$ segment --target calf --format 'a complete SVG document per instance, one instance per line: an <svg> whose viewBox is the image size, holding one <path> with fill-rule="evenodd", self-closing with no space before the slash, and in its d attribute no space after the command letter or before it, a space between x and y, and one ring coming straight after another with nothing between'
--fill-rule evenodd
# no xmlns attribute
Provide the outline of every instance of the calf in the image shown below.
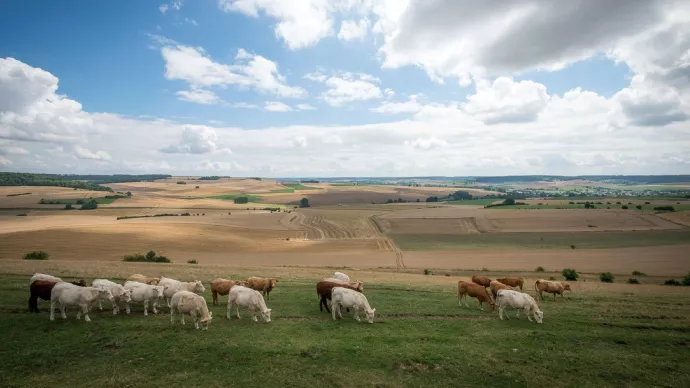
<svg viewBox="0 0 690 388"><path fill-rule="evenodd" d="M471 281L476 284L480 285L486 288L491 286L490 285L491 279L485 276L478 276L474 275L476 276L472 276Z"/></svg>
<svg viewBox="0 0 690 388"><path fill-rule="evenodd" d="M235 286L230 289L229 293L226 317L230 320L231 310L232 306L236 306L237 310L236 315L237 319L240 319L239 310L239 306L244 307L250 310L252 314L252 320L256 322L258 321L256 315L257 311L261 314L262 318L266 323L270 323L271 309L268 309L260 292L250 288L242 286Z"/></svg>
<svg viewBox="0 0 690 388"><path fill-rule="evenodd" d="M68 283L60 282L55 285L51 291L51 303L50 320L55 321L54 313L55 307L59 304L63 320L67 318L65 311L67 306L75 306L79 307L76 317L79 320L84 313L86 323L91 321L88 315L89 306L98 298L107 298L112 303L113 299L112 295L108 289L91 287L81 287Z"/></svg>
<svg viewBox="0 0 690 388"><path fill-rule="evenodd" d="M324 306L328 312L332 312L329 307L329 303L332 297L332 289L335 287L341 287L350 289L361 293L363 290L363 284L360 282L346 282L331 278L326 278L317 283L316 288L316 292L320 299L319 304L320 311L323 311Z"/></svg>
<svg viewBox="0 0 690 388"><path fill-rule="evenodd" d="M347 275L341 272L334 272L333 276L332 278L340 280L349 282L350 281L350 277Z"/></svg>
<svg viewBox="0 0 690 388"><path fill-rule="evenodd" d="M36 280L31 283L30 288L30 297L28 303L30 312L39 312L38 307L38 299L46 300L47 301L51 300L51 292L53 288L58 282L45 280ZM83 286L83 280L79 282L71 282L71 284L79 286Z"/></svg>
<svg viewBox="0 0 690 388"><path fill-rule="evenodd" d="M211 281L211 289L213 302L213 306L218 304L218 294L223 296L228 295L231 288L236 285L244 286L248 286L248 282L239 280L235 281L221 278L217 278Z"/></svg>
<svg viewBox="0 0 690 388"><path fill-rule="evenodd" d="M495 300L497 296L497 291L501 290L502 289L512 289L511 287L497 280L492 280L490 283L490 289L494 299Z"/></svg>
<svg viewBox="0 0 690 388"><path fill-rule="evenodd" d="M533 315L537 323L541 324L543 319L543 313L539 308L534 298L527 294L510 289L510 290L498 290L497 304L499 307L499 316L502 321L503 319L503 314L506 307L509 307L517 309L516 317L519 317L520 310L524 311L525 314L530 322L532 321L531 315ZM506 319L508 319L508 314L506 314Z"/></svg>
<svg viewBox="0 0 690 388"><path fill-rule="evenodd" d="M210 322L212 319L212 314L208 309L205 299L201 296L189 291L178 291L172 296L171 301L170 317L171 325L174 323L174 316L175 312L179 312L181 324L184 325L184 314L187 313L191 315L194 320L194 324L197 331L201 327L202 330L207 330Z"/></svg>
<svg viewBox="0 0 690 388"><path fill-rule="evenodd" d="M130 309L128 307L131 301L132 289L126 289L121 285L106 279L95 279L92 283L92 287L97 287L109 289L114 298L113 305L113 315L119 314L119 306L123 305L127 306L126 310L129 314ZM99 298L98 303L99 310L103 311L102 302Z"/></svg>
<svg viewBox="0 0 690 388"><path fill-rule="evenodd" d="M143 303L144 307L144 315L148 316L148 306L150 300L151 302L154 314L157 314L158 301L164 297L164 293L165 287L156 285L156 286L133 281L128 281L124 284L124 288L131 291L131 302ZM126 306L126 313L130 315L130 307L128 303Z"/></svg>
<svg viewBox="0 0 690 388"><path fill-rule="evenodd" d="M366 315L367 320L370 324L374 322L375 309L371 308L365 295L357 291L348 288L340 287L334 287L332 290L332 296L331 307L333 320L336 320L336 311L340 318L342 318L341 307L352 308L354 312L354 319L360 322L359 312L363 310Z"/></svg>
<svg viewBox="0 0 690 388"><path fill-rule="evenodd" d="M197 280L190 282L182 282L171 278L161 277L158 285L165 288L164 295L166 299L167 306L170 307L171 306L170 302L173 295L178 291L188 291L200 294L206 291L201 281Z"/></svg>
<svg viewBox="0 0 690 388"><path fill-rule="evenodd" d="M462 305L462 301L466 296L475 298L478 300L480 309L483 310L483 303L486 302L489 306L492 311L495 309L495 305L485 287L475 283L463 281L458 281L458 297L459 305ZM470 306L465 299L465 304L468 308Z"/></svg>
<svg viewBox="0 0 690 388"><path fill-rule="evenodd" d="M278 281L278 279L274 278L248 277L247 281L249 289L250 288L260 292L268 299L270 299L269 295L271 290L274 288Z"/></svg>
<svg viewBox="0 0 690 388"><path fill-rule="evenodd" d="M523 286L524 282L522 278L510 277L506 277L508 278L503 278L495 279L499 282L503 284L507 285L511 287L519 287L521 291L523 290Z"/></svg>
<svg viewBox="0 0 690 388"><path fill-rule="evenodd" d="M153 285L158 285L160 278L150 277L144 275L138 274L133 274L126 279L129 281L134 281L146 284Z"/></svg>
<svg viewBox="0 0 690 388"><path fill-rule="evenodd" d="M570 287L569 283L565 282L555 281L551 281L543 279L540 279L535 282L535 290L538 294L541 300L544 300L542 292L552 293L554 297L554 302L556 298L556 293L564 297L564 290L572 291Z"/></svg>

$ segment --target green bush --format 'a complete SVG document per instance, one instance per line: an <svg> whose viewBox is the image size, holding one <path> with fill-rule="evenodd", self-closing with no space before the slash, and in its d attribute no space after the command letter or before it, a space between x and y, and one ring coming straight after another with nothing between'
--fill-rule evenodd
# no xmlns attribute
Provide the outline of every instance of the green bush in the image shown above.
<svg viewBox="0 0 690 388"><path fill-rule="evenodd" d="M636 205L636 209L641 210L642 209L642 205Z"/></svg>
<svg viewBox="0 0 690 388"><path fill-rule="evenodd" d="M169 263L171 262L167 257L163 256L156 256L155 251L150 251L145 255L140 254L128 255L123 257L123 261L130 262L146 262L165 263Z"/></svg>
<svg viewBox="0 0 690 388"><path fill-rule="evenodd" d="M146 259L150 261L154 259L156 256L156 252L151 250L146 254Z"/></svg>
<svg viewBox="0 0 690 388"><path fill-rule="evenodd" d="M605 272L600 274L600 280L601 282L612 283L614 282L615 278L612 273L608 272Z"/></svg>
<svg viewBox="0 0 690 388"><path fill-rule="evenodd" d="M629 284L640 284L639 280L634 278L629 278L627 282Z"/></svg>
<svg viewBox="0 0 690 388"><path fill-rule="evenodd" d="M666 280L663 284L664 285L676 286L680 286L681 284L682 283L674 279L668 279L670 280Z"/></svg>
<svg viewBox="0 0 690 388"><path fill-rule="evenodd" d="M81 205L80 211L81 210L93 210L98 208L98 204L97 201L93 200L91 200Z"/></svg>
<svg viewBox="0 0 690 388"><path fill-rule="evenodd" d="M27 214L25 213L21 213L19 214L15 215L17 216L27 216Z"/></svg>
<svg viewBox="0 0 690 388"><path fill-rule="evenodd" d="M249 202L249 198L246 196L241 196L236 198L232 201L237 204L245 204Z"/></svg>
<svg viewBox="0 0 690 388"><path fill-rule="evenodd" d="M626 210L628 209L628 206L627 205L623 205L622 204L621 209Z"/></svg>
<svg viewBox="0 0 690 388"><path fill-rule="evenodd" d="M540 266L536 268L535 271L536 272L545 272L545 271L544 267Z"/></svg>
<svg viewBox="0 0 690 388"><path fill-rule="evenodd" d="M633 276L648 276L645 273L635 270L632 273Z"/></svg>
<svg viewBox="0 0 690 388"><path fill-rule="evenodd" d="M687 273L689 274L685 276L682 283L683 283L684 286L690 286L690 273Z"/></svg>
<svg viewBox="0 0 690 388"><path fill-rule="evenodd" d="M187 263L190 264L198 264L198 261L196 260L188 260Z"/></svg>
<svg viewBox="0 0 690 388"><path fill-rule="evenodd" d="M24 255L23 259L26 260L47 260L49 259L49 255L47 252L43 251L34 251L28 253Z"/></svg>
<svg viewBox="0 0 690 388"><path fill-rule="evenodd" d="M66 204L64 208L62 209L65 210L72 210L75 208L70 204Z"/></svg>
<svg viewBox="0 0 690 388"><path fill-rule="evenodd" d="M572 269L567 268L562 270L562 274L566 280L571 281L575 281L579 278L579 274L573 269Z"/></svg>
<svg viewBox="0 0 690 388"><path fill-rule="evenodd" d="M427 269L424 269L424 275L430 275L431 273L431 271Z"/></svg>
<svg viewBox="0 0 690 388"><path fill-rule="evenodd" d="M658 206L653 208L655 209L653 210L658 211L665 211L674 212L675 210L676 209L672 206Z"/></svg>

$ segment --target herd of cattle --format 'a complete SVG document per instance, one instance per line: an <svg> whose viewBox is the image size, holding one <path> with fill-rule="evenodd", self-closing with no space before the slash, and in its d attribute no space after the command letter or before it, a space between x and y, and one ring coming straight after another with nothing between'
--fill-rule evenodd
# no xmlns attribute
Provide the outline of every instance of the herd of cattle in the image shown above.
<svg viewBox="0 0 690 388"><path fill-rule="evenodd" d="M148 315L149 303L154 314L158 313L159 302L164 299L169 309L171 324L175 322L175 315L179 316L181 324L185 324L184 317L186 313L192 317L196 329L207 330L213 317L202 294L207 291L201 281L184 282L165 277L150 277L139 274L131 275L123 285L104 279L95 279L89 287L83 279L76 282L66 282L59 278L48 274L35 273L30 280L29 311L38 312L38 298L50 301L50 321L55 320L55 309L60 308L62 318L66 320L66 307L78 308L76 319L84 315L85 321L90 322L88 312L96 305L103 311L102 302L107 300L112 306L114 315L118 314L122 305L130 315L130 303L143 303L144 315ZM537 323L542 323L543 315L534 298L526 293L515 291L513 287L523 290L523 278L505 278L492 280L484 276L473 276L470 282L458 281L458 302L461 307L464 298L465 306L469 307L466 296L478 299L480 310L486 302L492 311L498 306L500 319L503 320L505 308L509 307L517 310L517 318L521 309L531 322L533 316ZM218 295L228 296L226 316L230 320L232 307L236 307L236 317L240 319L239 308L243 307L251 312L253 321L258 322L257 313L267 323L271 321L271 309L267 308L264 298L269 299L270 292L279 281L274 278L251 277L245 280L233 280L218 278L211 281L213 306L219 304ZM372 308L363 292L363 282L351 281L347 275L341 272L335 272L332 277L323 279L316 284L320 312L324 308L331 313L333 321L342 316L342 308L353 311L354 320L361 321L359 313L364 313L368 323L373 323L376 309ZM561 295L566 290L571 290L568 283L538 279L535 284L535 290L543 301L542 292Z"/></svg>

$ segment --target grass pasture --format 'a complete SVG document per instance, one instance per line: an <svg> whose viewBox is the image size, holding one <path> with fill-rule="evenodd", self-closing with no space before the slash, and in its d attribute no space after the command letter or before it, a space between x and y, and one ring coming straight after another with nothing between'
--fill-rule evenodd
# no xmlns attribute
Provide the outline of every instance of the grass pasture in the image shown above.
<svg viewBox="0 0 690 388"><path fill-rule="evenodd" d="M571 245L575 245L576 249L590 249L621 248L686 244L690 243L690 230L684 229L676 231L650 230L615 232L583 232L561 233L537 232L502 233L460 234L388 234L402 250L417 251L457 249L488 249L495 248L528 249L568 249Z"/></svg>
<svg viewBox="0 0 690 388"><path fill-rule="evenodd" d="M422 286L394 284L367 284L364 291L378 315L375 324L357 323L345 313L342 321L332 322L329 314L319 312L313 281L282 279L267 304L273 311L271 324L250 322L248 311L241 310L242 320L225 320L226 297L221 297L221 306L212 306L208 289L205 295L214 317L208 332L195 331L188 316L186 326L170 326L168 314L143 316L141 306L134 307L132 316L114 315L109 311L92 311L90 324L74 319L75 310L68 311L68 320L48 321L48 302L39 301L40 314L27 313L27 276L1 275L0 327L5 337L0 353L2 387L53 386L91 387L130 386L317 386L370 387L481 386L486 385L523 387L690 386L690 309L678 300L687 296L687 288L652 286L604 285L598 290L576 291L563 300L539 302L545 314L544 324L529 323L524 317L500 321L495 313L479 311L475 301L469 301L471 308L459 307L452 288L445 286Z"/></svg>

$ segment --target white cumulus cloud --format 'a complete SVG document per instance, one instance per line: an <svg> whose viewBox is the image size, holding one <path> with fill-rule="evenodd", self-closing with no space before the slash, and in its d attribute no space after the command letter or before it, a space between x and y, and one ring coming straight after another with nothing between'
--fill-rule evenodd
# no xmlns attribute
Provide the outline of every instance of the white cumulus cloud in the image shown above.
<svg viewBox="0 0 690 388"><path fill-rule="evenodd" d="M185 125L179 143L170 145L160 149L161 152L166 153L177 153L200 154L204 154L212 152L216 150L216 144L218 137L214 129L206 126L190 125Z"/></svg>

